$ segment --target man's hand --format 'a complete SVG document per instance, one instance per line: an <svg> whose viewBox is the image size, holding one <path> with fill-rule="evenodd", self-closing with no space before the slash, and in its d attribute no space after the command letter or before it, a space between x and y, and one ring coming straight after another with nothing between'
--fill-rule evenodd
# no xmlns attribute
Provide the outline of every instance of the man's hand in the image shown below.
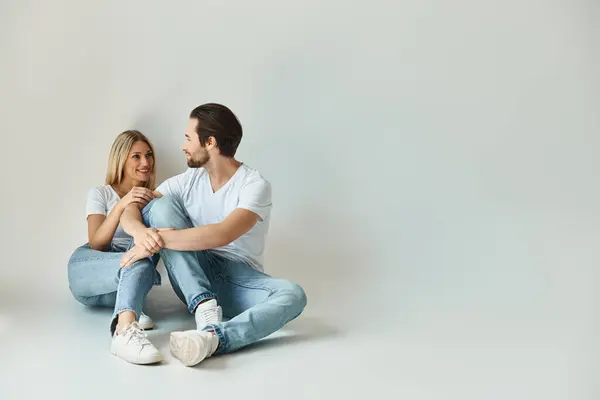
<svg viewBox="0 0 600 400"><path fill-rule="evenodd" d="M147 228L134 235L134 242L136 246L140 246L144 248L153 254L159 252L164 246L164 241L158 232L170 230L174 228L162 228L158 229L154 228Z"/></svg>
<svg viewBox="0 0 600 400"><path fill-rule="evenodd" d="M143 246L136 245L124 254L120 262L120 267L128 267L137 261L149 257L154 254Z"/></svg>

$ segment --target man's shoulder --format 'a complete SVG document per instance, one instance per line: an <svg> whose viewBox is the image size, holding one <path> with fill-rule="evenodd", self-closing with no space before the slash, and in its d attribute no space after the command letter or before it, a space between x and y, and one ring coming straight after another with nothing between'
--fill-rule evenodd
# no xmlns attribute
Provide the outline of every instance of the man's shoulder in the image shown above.
<svg viewBox="0 0 600 400"><path fill-rule="evenodd" d="M251 167L245 164L243 164L241 168L244 168L245 172L243 182L244 180L244 185L260 182L270 187L270 182L266 178L258 169Z"/></svg>
<svg viewBox="0 0 600 400"><path fill-rule="evenodd" d="M180 173L169 178L168 180L172 180L176 181L181 184L185 185L189 185L191 184L204 174L205 170L204 168L187 168L186 170Z"/></svg>

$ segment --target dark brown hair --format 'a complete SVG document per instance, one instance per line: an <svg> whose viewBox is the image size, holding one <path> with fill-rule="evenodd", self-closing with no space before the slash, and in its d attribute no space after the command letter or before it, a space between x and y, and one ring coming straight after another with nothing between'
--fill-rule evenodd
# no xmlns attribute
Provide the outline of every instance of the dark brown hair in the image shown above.
<svg viewBox="0 0 600 400"><path fill-rule="evenodd" d="M242 127L238 119L230 109L223 105L215 103L209 103L198 106L190 112L190 119L194 119L198 120L196 131L199 137L200 143L203 147L211 136L215 138L217 148L219 148L220 154L226 157L233 157L242 139Z"/></svg>

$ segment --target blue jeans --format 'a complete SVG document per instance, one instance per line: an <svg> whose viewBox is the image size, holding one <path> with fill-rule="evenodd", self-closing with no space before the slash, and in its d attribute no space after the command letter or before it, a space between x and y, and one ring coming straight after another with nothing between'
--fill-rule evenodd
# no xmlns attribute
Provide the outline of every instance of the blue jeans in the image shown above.
<svg viewBox="0 0 600 400"><path fill-rule="evenodd" d="M124 253L119 251L99 251L91 249L89 244L85 244L74 251L68 263L68 276L69 286L74 298L82 304L88 306L113 307L114 311L110 326L110 331L113 335L116 327L118 314L124 311L133 311L138 321L141 314L144 302L148 293L154 284L160 284L160 274L155 270L159 259L158 255L141 260L126 268L120 268L120 261Z"/></svg>
<svg viewBox="0 0 600 400"><path fill-rule="evenodd" d="M203 299L216 299L228 321L206 327L205 330L212 330L219 336L220 343L216 353L224 353L231 352L253 343L269 335L300 315L306 305L307 301L304 291L299 285L282 279L277 279L256 270L244 262L228 259L209 250L201 251L179 251L163 249L159 253L165 265L171 283L176 294L187 306L190 313L194 313L196 307ZM167 228L184 229L194 227L180 199L173 196L165 196L150 203L143 210L143 219L146 226L157 228Z"/></svg>

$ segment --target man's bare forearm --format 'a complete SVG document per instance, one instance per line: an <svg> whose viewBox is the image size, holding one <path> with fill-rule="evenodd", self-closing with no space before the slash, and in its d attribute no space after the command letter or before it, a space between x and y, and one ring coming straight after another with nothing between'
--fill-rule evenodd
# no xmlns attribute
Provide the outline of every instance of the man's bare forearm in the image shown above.
<svg viewBox="0 0 600 400"><path fill-rule="evenodd" d="M180 230L175 230L159 232L164 242L164 247L168 249L182 251L197 251L215 248L224 246L232 242L233 238L226 234L220 224L213 224Z"/></svg>
<svg viewBox="0 0 600 400"><path fill-rule="evenodd" d="M138 206L134 204L131 204L126 207L121 216L120 221L122 227L125 232L131 236L135 237L141 232L147 229L142 220L141 212Z"/></svg>

